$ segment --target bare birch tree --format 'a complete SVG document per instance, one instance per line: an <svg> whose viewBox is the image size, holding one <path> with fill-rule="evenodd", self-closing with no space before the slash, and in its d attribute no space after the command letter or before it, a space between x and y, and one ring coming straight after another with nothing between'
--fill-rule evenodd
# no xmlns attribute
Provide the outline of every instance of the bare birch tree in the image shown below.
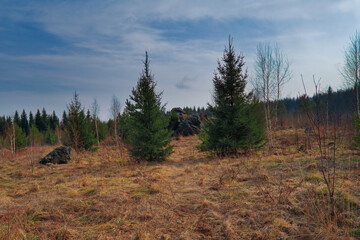
<svg viewBox="0 0 360 240"><path fill-rule="evenodd" d="M95 97L94 101L91 106L91 110L93 119L94 120L96 133L97 143L99 146L99 138L98 123L98 119L99 109L100 111L99 106L97 102L97 100Z"/></svg>
<svg viewBox="0 0 360 240"><path fill-rule="evenodd" d="M318 158L320 162L319 169L323 177L325 183L329 198L331 207L330 211L332 218L335 214L334 209L335 205L334 200L334 196L336 188L336 180L337 160L336 153L338 145L338 131L335 118L333 118L333 126L331 127L329 123L328 102L327 98L324 102L320 97L321 93L320 88L320 79L316 80L314 75L313 80L315 88L315 94L312 99L312 105L309 98L305 93L305 97L309 99L307 106L305 106L306 113L311 125L314 132L314 136L316 140L318 147L319 156Z"/></svg>
<svg viewBox="0 0 360 240"><path fill-rule="evenodd" d="M272 113L276 112L275 113L275 123L277 123L277 113L278 105L281 95L281 90L284 85L290 80L291 76L290 66L289 62L287 58L280 49L276 43L274 47L269 43L263 44L259 43L257 46L257 58L255 64L255 73L256 75L252 82L255 91L264 104L264 109L267 138L269 142L270 148L273 147L273 130ZM275 111L271 111L271 107L270 105L271 101L275 101L274 110Z"/></svg>
<svg viewBox="0 0 360 240"><path fill-rule="evenodd" d="M120 113L121 105L119 99L114 95L112 98L111 106L110 110L112 118L113 116L114 126L114 135L117 147L120 147L119 143L118 130L118 117Z"/></svg>
<svg viewBox="0 0 360 240"><path fill-rule="evenodd" d="M255 65L255 69L256 75L255 81L253 84L259 96L262 98L264 106L264 112L266 128L266 132L267 138L269 142L270 147L273 147L272 130L270 106L270 102L274 87L273 72L274 64L273 53L270 43L264 44L259 43L257 46L257 57Z"/></svg>
<svg viewBox="0 0 360 240"><path fill-rule="evenodd" d="M281 96L281 88L289 81L291 77L290 64L287 58L284 54L280 49L278 45L276 44L274 48L274 62L273 60L274 66L274 71L276 88L276 92L277 96L276 95L275 110L275 123L277 123L278 117L278 106Z"/></svg>
<svg viewBox="0 0 360 240"><path fill-rule="evenodd" d="M341 73L345 81L345 84L349 87L353 87L355 88L356 96L356 111L359 118L360 118L359 94L359 78L360 56L360 35L357 31L351 38L350 36L350 43L348 47L345 51L345 63Z"/></svg>

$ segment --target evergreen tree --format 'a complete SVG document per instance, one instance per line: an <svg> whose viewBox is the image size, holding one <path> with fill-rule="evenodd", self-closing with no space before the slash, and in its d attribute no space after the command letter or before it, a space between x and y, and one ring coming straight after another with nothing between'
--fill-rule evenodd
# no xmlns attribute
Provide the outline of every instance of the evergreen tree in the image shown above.
<svg viewBox="0 0 360 240"><path fill-rule="evenodd" d="M19 116L18 111L15 111L14 118L14 123L16 123L19 127L21 125L21 121Z"/></svg>
<svg viewBox="0 0 360 240"><path fill-rule="evenodd" d="M31 111L30 110L29 117L29 129L31 129L35 122L34 117Z"/></svg>
<svg viewBox="0 0 360 240"><path fill-rule="evenodd" d="M65 126L65 132L67 136L65 144L73 147L76 151L80 151L84 149L89 151L92 147L92 146L96 141L95 137L92 131L90 125L86 119L85 115L84 110L81 105L81 102L79 101L77 93L75 91L74 96L71 102L68 106L68 115Z"/></svg>
<svg viewBox="0 0 360 240"><path fill-rule="evenodd" d="M173 151L173 146L170 145L171 138L171 133L167 128L169 120L165 115L165 109L164 105L161 105L161 97L162 93L155 93L156 82L154 81L149 69L149 62L147 52L144 64L144 69L140 78L137 83L136 88L133 88L132 93L129 100L126 101L126 108L125 112L129 115L129 141L131 146L130 151L132 157L138 160L145 160L149 161L158 160L165 160Z"/></svg>
<svg viewBox="0 0 360 240"><path fill-rule="evenodd" d="M236 154L241 151L245 151L253 147L260 147L264 138L263 127L260 123L257 113L257 105L252 94L245 94L245 88L248 75L244 67L245 63L243 54L236 55L230 37L229 44L225 50L223 55L222 62L218 61L218 66L213 81L215 87L213 97L214 101L214 105L208 105L214 117L207 122L199 138L203 141L202 147L219 155Z"/></svg>
<svg viewBox="0 0 360 240"><path fill-rule="evenodd" d="M29 134L29 125L27 117L25 110L23 110L21 115L21 119L20 126L22 129L22 130L26 135L27 137Z"/></svg>
<svg viewBox="0 0 360 240"><path fill-rule="evenodd" d="M5 134L6 124L6 120L5 116L1 116L3 117L0 117L0 136L4 136Z"/></svg>
<svg viewBox="0 0 360 240"><path fill-rule="evenodd" d="M41 116L42 121L43 125L43 127L42 131L45 132L47 131L49 124L49 118L46 112L45 108L43 108Z"/></svg>
<svg viewBox="0 0 360 240"><path fill-rule="evenodd" d="M89 108L86 113L86 119L90 121L91 121L91 114Z"/></svg>
<svg viewBox="0 0 360 240"><path fill-rule="evenodd" d="M60 126L61 124L61 129L64 130L65 130L65 126L67 125L68 120L67 116L66 111L64 111L62 116L62 120Z"/></svg>
<svg viewBox="0 0 360 240"><path fill-rule="evenodd" d="M48 129L45 134L44 137L44 141L45 143L50 145L54 145L56 144L58 140L57 136L54 132L53 130L49 129Z"/></svg>
<svg viewBox="0 0 360 240"><path fill-rule="evenodd" d="M29 132L29 138L31 146L35 146L36 144L40 144L41 140L41 135L39 131L34 124L30 127Z"/></svg>
<svg viewBox="0 0 360 240"><path fill-rule="evenodd" d="M28 138L25 133L20 126L16 123L15 124L15 143L16 150L22 149L22 148L26 147L28 142Z"/></svg>
<svg viewBox="0 0 360 240"><path fill-rule="evenodd" d="M37 128L39 131L40 132L44 132L46 131L46 127L45 122L44 122L39 110L38 108L37 111L35 115L35 124Z"/></svg>
<svg viewBox="0 0 360 240"><path fill-rule="evenodd" d="M55 111L53 111L53 112L49 119L49 126L52 131L55 131L56 129L59 125L59 120L57 116L56 115Z"/></svg>

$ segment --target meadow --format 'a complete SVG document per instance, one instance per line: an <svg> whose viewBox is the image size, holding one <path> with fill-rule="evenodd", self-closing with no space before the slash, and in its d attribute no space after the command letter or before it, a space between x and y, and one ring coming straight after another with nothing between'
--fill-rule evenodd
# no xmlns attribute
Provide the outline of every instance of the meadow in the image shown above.
<svg viewBox="0 0 360 240"><path fill-rule="evenodd" d="M183 137L171 140L175 151L165 162L133 162L128 156L125 150L121 152L116 146L103 142L97 151L91 152L73 153L70 164L45 166L36 163L32 169L30 159L40 159L54 148L49 146L35 148L26 148L13 155L6 149L0 150L0 239L180 239L186 240L195 239L353 239L360 238L360 176L358 151L351 147L351 137L344 136L337 148L337 161L335 207L335 215L330 214L326 187L319 169L318 151L314 141L311 149L299 150L306 137L303 129L290 129L275 131L275 147L270 153L266 150L240 155L219 158L206 152L200 152L196 147L200 142L197 136Z"/></svg>

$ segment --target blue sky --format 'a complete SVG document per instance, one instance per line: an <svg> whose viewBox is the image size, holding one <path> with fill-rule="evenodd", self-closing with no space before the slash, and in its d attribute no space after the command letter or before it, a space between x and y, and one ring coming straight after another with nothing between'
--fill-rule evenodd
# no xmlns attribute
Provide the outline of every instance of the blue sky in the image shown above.
<svg viewBox="0 0 360 240"><path fill-rule="evenodd" d="M350 37L360 26L360 2L355 0L336 1L332 0L257 0L228 0L224 1L186 0L179 1L157 0L150 1L126 0L118 1L102 0L95 1L63 0L33 1L0 0L0 115L11 115L16 110L34 111L38 108L45 107L50 113L54 109L60 117L76 89L84 106L88 108L96 96L100 106L101 119L109 118L109 107L112 96L116 95L124 105L141 72L145 51L149 53L152 72L158 84L158 91L164 91L163 100L168 109L179 106L205 106L211 99L213 73L230 34L237 52L243 52L250 77L254 76L252 69L256 55L256 46L259 42L266 43L277 43L290 60L293 77L283 90L283 97L296 96L303 91L300 74L304 76L305 83L310 93L312 89L312 76L321 77L321 87L326 88L330 85L336 89L343 87L342 81L339 71L343 65L344 52Z"/></svg>

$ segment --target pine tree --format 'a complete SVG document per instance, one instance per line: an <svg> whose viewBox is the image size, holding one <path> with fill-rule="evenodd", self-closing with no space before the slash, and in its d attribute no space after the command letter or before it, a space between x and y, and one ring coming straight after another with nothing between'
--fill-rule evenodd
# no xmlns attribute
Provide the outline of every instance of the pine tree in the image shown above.
<svg viewBox="0 0 360 240"><path fill-rule="evenodd" d="M155 93L156 82L154 81L149 69L149 62L147 52L144 64L144 69L140 78L137 83L136 88L133 88L132 93L129 100L126 101L126 108L125 112L129 115L129 141L131 146L130 151L132 157L138 160L145 160L149 161L160 160L165 160L173 151L173 147L170 143L171 139L171 133L167 128L169 120L165 115L165 107L161 103L161 97L162 93Z"/></svg>
<svg viewBox="0 0 360 240"><path fill-rule="evenodd" d="M214 117L206 123L200 135L200 139L204 142L201 147L214 152L219 155L235 154L253 147L260 147L264 138L263 127L260 123L257 113L257 105L252 94L246 94L245 90L248 74L244 67L245 63L243 54L236 55L230 37L229 39L229 45L224 51L222 62L218 61L218 67L213 79L214 89L213 99L215 105L208 105Z"/></svg>
<svg viewBox="0 0 360 240"><path fill-rule="evenodd" d="M71 102L68 106L68 115L64 128L65 126L66 139L65 144L73 147L76 151L80 151L84 149L87 150L91 150L92 146L96 141L95 137L93 133L90 128L91 127L86 119L85 115L84 110L81 105L81 102L79 101L77 93L75 91L74 96Z"/></svg>

